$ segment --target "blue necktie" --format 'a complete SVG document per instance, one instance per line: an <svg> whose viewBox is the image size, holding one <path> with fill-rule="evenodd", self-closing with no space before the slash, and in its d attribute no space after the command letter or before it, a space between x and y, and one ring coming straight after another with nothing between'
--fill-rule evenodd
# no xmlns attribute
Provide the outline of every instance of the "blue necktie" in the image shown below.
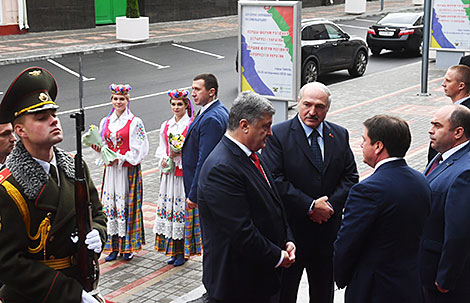
<svg viewBox="0 0 470 303"><path fill-rule="evenodd" d="M321 171L323 171L323 160L321 151L320 147L318 143L318 138L319 134L317 130L315 128L310 135L311 144L311 148L314 154L314 163L317 168Z"/></svg>

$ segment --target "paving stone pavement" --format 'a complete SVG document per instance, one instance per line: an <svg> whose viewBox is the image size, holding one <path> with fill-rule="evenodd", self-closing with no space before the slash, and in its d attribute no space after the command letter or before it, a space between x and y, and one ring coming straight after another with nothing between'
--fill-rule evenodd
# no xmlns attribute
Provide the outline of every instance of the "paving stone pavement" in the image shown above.
<svg viewBox="0 0 470 303"><path fill-rule="evenodd" d="M392 114L406 119L410 125L413 140L406 158L410 166L420 171L424 170L429 141L427 133L433 112L441 106L451 102L444 95L440 86L445 71L437 69L433 63L430 64L429 75L429 91L431 95L427 97L419 96L421 64L420 62L330 85L333 97L331 108L326 119L342 125L350 131L350 143L354 153L361 177L364 178L373 172L370 168L362 162L362 152L360 146L363 129L362 121L376 114ZM159 139L158 131L148 132L150 143L150 153L142 163L144 188L144 218L147 243L142 251L130 262L119 261L102 263L100 287L106 298L114 302L172 302L179 303L198 297L204 290L201 283L202 271L202 257L193 257L184 266L176 267L166 265L167 257L153 250L154 236L152 230L155 213L155 202L157 198L159 186L159 173L154 155ZM90 149L85 147L84 158L89 164L94 182L100 187L102 168L93 164L96 154ZM300 288L298 302L308 302L307 284L304 278ZM342 302L343 291L337 291L335 303ZM296 107L288 111L291 117L295 115Z"/></svg>

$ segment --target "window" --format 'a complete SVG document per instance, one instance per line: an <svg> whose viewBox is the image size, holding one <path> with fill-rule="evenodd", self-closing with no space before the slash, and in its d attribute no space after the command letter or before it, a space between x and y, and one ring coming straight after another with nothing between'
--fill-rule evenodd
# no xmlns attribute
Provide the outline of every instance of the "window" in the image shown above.
<svg viewBox="0 0 470 303"><path fill-rule="evenodd" d="M315 24L317 25L313 25L305 27L302 32L302 40L321 40L328 39L328 34L323 24Z"/></svg>
<svg viewBox="0 0 470 303"><path fill-rule="evenodd" d="M343 38L343 33L337 28L329 24L325 24L326 29L328 33L330 39L338 39Z"/></svg>

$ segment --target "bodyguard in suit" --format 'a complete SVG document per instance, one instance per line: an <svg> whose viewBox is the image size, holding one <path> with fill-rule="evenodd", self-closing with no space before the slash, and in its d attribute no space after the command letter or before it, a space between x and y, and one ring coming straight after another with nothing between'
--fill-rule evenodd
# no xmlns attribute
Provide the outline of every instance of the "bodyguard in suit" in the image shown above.
<svg viewBox="0 0 470 303"><path fill-rule="evenodd" d="M340 225L343 207L351 186L359 181L353 154L349 145L349 136L346 129L336 124L324 120L330 107L331 93L326 86L318 82L307 84L300 89L298 105L299 113L292 119L273 126L273 135L268 140L262 155L274 178L274 183L280 193L297 246L297 261L283 274L281 297L281 303L295 303L302 272L306 267L309 283L310 302L321 303L333 303L333 243Z"/></svg>
<svg viewBox="0 0 470 303"><path fill-rule="evenodd" d="M275 294L279 293L281 268L289 267L295 260L295 249L282 204L269 169L256 152L265 146L266 138L272 135L271 128L274 109L269 101L252 92L243 92L237 97L230 110L228 131L211 153L204 163L200 174L198 192L198 203L202 223L204 251L203 258L203 282L209 294L209 302L258 303L279 301Z"/></svg>
<svg viewBox="0 0 470 303"><path fill-rule="evenodd" d="M0 291L0 298L4 303L13 302L31 303L44 302L97 303L96 299L84 290L78 279L79 271L76 261L78 247L76 238L77 224L75 209L74 187L75 174L74 160L68 153L54 146L63 140L62 128L56 113L58 106L55 102L57 91L57 86L54 78L47 70L37 67L31 67L22 72L11 84L1 103L0 120L13 122L15 132L20 139L6 162L6 168L0 171L0 279L4 284ZM85 242L89 250L100 253L106 238L106 219L95 187L86 168L85 175L89 191L93 222L92 231L87 234Z"/></svg>
<svg viewBox="0 0 470 303"><path fill-rule="evenodd" d="M460 104L470 108L470 67L463 65L455 65L450 67L449 67L444 77L442 85L445 95L450 98L453 104ZM428 154L428 163L439 153L430 146Z"/></svg>
<svg viewBox="0 0 470 303"><path fill-rule="evenodd" d="M363 181L353 186L346 201L343 221L335 243L334 260L335 281L340 288L346 287L345 302L350 303L416 303L421 302L421 289L418 266L419 245L426 218L429 213L431 204L431 191L423 174L409 167L403 159L411 143L411 134L407 122L391 116L379 115L364 121L365 130L362 139L363 161L376 170L373 174Z"/></svg>
<svg viewBox="0 0 470 303"><path fill-rule="evenodd" d="M193 79L192 88L192 96L195 104L202 107L199 113L190 126L182 150L183 179L185 190L187 207L192 208L197 207L197 187L200 170L206 158L225 133L228 122L228 110L220 101L217 97L218 89L218 83L216 77L211 74L200 74Z"/></svg>
<svg viewBox="0 0 470 303"><path fill-rule="evenodd" d="M425 303L443 302L470 302L470 154L470 146L469 142L470 134L470 110L462 105L449 105L441 108L434 114L429 132L432 147L439 152L433 161L426 167L425 174L432 191L432 203L431 212L425 226L421 248L420 261L420 270Z"/></svg>

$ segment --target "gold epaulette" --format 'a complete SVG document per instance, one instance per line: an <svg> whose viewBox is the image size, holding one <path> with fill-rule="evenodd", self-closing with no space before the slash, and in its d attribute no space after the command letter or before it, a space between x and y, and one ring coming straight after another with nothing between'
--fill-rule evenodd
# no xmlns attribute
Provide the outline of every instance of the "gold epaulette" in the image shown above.
<svg viewBox="0 0 470 303"><path fill-rule="evenodd" d="M7 191L9 195L13 200L17 206L18 210L19 210L24 222L28 236L32 240L39 240L40 241L39 245L35 248L28 247L28 252L33 254L37 253L42 250L44 250L44 259L45 257L45 249L47 241L48 236L51 228L50 217L51 215L46 216L41 223L35 236L31 236L30 229L30 214L29 209L25 200L17 188L12 184L4 178L0 182L0 183ZM0 176L5 176L2 174L5 170L5 169L0 172ZM7 168L6 170L11 174Z"/></svg>

